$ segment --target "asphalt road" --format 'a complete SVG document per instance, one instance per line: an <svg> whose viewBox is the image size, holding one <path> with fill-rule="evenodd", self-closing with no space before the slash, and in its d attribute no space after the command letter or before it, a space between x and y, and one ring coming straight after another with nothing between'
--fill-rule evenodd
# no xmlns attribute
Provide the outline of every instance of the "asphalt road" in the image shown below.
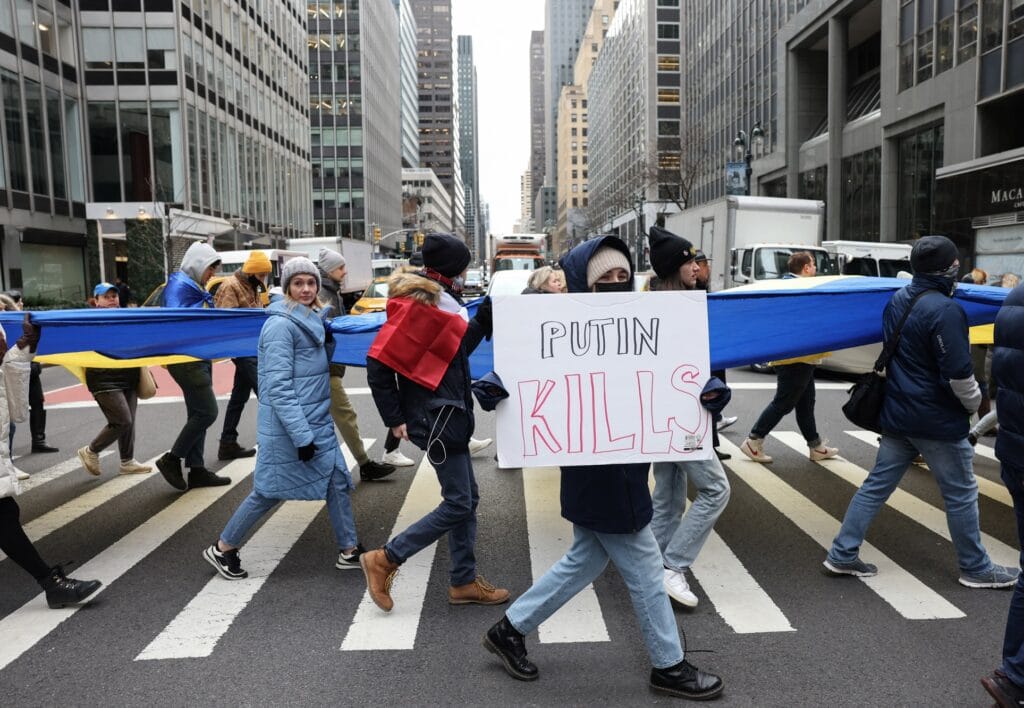
<svg viewBox="0 0 1024 708"><path fill-rule="evenodd" d="M94 602L77 611L51 611L40 605L38 586L9 560L0 561L0 695L5 705L322 705L637 705L674 703L649 691L647 657L624 585L614 569L607 570L581 604L555 615L558 632L526 639L542 677L529 685L512 680L480 645L483 632L503 614L501 608L447 605L446 542L405 566L395 582L396 612L389 618L367 606L362 573L334 569L336 548L324 508L300 504L281 506L241 552L252 578L244 583L222 581L200 557L249 490L251 463L236 463L223 470L237 482L231 488L177 493L157 474L132 480L116 476L116 453L104 458L104 476L93 478L71 461L102 425L102 417L79 388L51 393L47 435L60 454L30 455L27 424L19 427L13 450L35 485L19 498L24 523L40 536L37 545L49 562L77 561L70 574L109 578ZM733 495L694 571L699 607L675 613L694 664L724 676L723 705L990 705L977 679L997 666L1010 592L971 590L958 586L955 556L946 534L940 495L927 470L914 467L868 534L872 551L886 559L876 582L823 576L820 563L860 476L870 470L876 453L870 437L856 438L838 409L846 394L835 382L818 389L818 427L839 449L845 461L812 464L794 436L795 420L786 417L766 447L776 460L769 468L734 456L728 466ZM531 540L540 558L567 546L566 529L541 525L557 507L557 487L538 486L542 472L496 469L492 447L474 459L482 494L477 550L480 573L518 595L532 583ZM404 468L386 481L359 485L353 500L361 542L379 547L392 532L438 499L429 466ZM1016 558L1017 534L991 452L993 438L984 438L976 458L982 526L990 552L998 559ZM169 447L183 417L183 406L164 385L164 398L140 407L136 458L150 461ZM772 392L773 376L730 371L736 389L728 411L741 420L727 432L725 447L737 446ZM384 435L359 369L345 377L374 455L379 457ZM63 370L46 370L43 383L49 392L75 384ZM242 443L254 443L256 401L243 417ZM493 417L479 414L478 437L493 434ZM220 419L207 439L208 460L214 462ZM420 463L422 454L406 442L401 449Z"/></svg>

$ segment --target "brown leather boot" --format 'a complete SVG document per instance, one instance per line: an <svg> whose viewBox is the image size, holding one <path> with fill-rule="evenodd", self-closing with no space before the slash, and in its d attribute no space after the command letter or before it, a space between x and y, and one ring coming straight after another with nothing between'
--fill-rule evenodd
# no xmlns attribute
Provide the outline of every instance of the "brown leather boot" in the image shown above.
<svg viewBox="0 0 1024 708"><path fill-rule="evenodd" d="M471 604L494 605L506 603L511 595L507 589L495 587L489 583L480 575L473 582L459 586L451 586L448 591L450 605Z"/></svg>
<svg viewBox="0 0 1024 708"><path fill-rule="evenodd" d="M361 567L366 578L368 591L375 604L385 612L389 612L393 607L393 601L390 595L390 591L394 578L398 571L399 565L389 560L383 549L378 549L362 553L359 558Z"/></svg>

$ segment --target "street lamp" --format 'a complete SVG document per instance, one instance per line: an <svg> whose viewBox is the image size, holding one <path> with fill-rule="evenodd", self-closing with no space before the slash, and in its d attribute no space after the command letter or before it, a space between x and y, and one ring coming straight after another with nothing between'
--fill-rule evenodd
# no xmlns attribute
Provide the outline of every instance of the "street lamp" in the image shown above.
<svg viewBox="0 0 1024 708"><path fill-rule="evenodd" d="M753 127L749 132L749 137L747 131L739 130L735 139L734 144L737 158L744 161L746 166L745 172L746 176L745 187L745 193L748 197L751 193L752 160L753 158L752 149L755 145L759 150L763 145L765 133L759 120L754 123Z"/></svg>
<svg viewBox="0 0 1024 708"><path fill-rule="evenodd" d="M644 217L645 195L642 189L634 197L634 203L633 205L637 215L637 225L635 245L636 261L636 270L643 270L643 264L644 236L645 232L644 225Z"/></svg>

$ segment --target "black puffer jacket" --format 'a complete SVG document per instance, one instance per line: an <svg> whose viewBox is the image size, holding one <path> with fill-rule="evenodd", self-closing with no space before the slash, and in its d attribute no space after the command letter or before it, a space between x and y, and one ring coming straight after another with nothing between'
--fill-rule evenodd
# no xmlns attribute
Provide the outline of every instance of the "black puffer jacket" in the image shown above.
<svg viewBox="0 0 1024 708"><path fill-rule="evenodd" d="M561 500L562 516L573 523L594 531L608 533L630 533L638 531L650 523L652 516L652 504L648 483L650 463L570 466L561 466ZM603 245L619 249L631 260L627 247L617 237L607 236L584 242L565 255L560 262L566 277L569 292L587 292L586 277L587 264L596 250Z"/></svg>
<svg viewBox="0 0 1024 708"><path fill-rule="evenodd" d="M85 368L86 385L91 394L108 392L118 390L135 390L138 385L140 372L139 368Z"/></svg>
<svg viewBox="0 0 1024 708"><path fill-rule="evenodd" d="M1005 464L1024 469L1024 285L1018 285L1006 298L996 318L992 368L993 378L998 382L997 405L999 428L995 448L998 459Z"/></svg>

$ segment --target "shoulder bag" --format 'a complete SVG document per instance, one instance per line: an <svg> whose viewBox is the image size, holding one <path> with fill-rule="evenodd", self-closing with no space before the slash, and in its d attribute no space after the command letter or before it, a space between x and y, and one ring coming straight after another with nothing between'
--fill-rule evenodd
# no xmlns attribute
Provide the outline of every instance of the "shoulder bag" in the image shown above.
<svg viewBox="0 0 1024 708"><path fill-rule="evenodd" d="M149 368L144 366L139 368L139 378L136 391L139 399L144 400L152 398L157 393L157 385L154 377Z"/></svg>
<svg viewBox="0 0 1024 708"><path fill-rule="evenodd" d="M919 299L930 291L925 290L914 297L903 314L889 341L885 344L881 353L874 365L873 370L861 376L848 391L849 399L842 407L842 411L848 420L860 427L881 434L880 418L885 396L885 371L897 349L902 329L912 309Z"/></svg>

